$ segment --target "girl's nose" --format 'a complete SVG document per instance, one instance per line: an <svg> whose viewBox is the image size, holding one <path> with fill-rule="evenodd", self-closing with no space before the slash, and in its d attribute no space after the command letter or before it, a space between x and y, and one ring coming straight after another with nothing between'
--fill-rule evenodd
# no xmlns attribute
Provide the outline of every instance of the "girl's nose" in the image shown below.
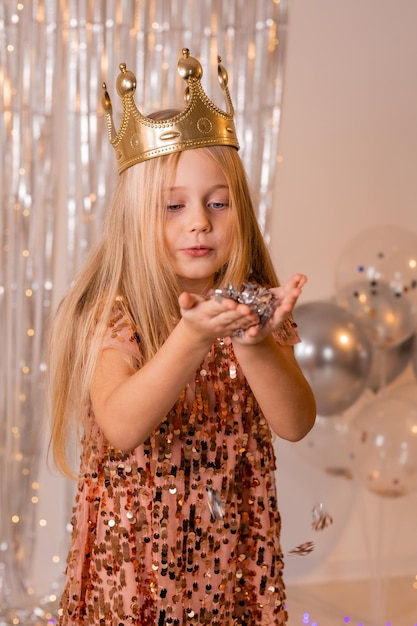
<svg viewBox="0 0 417 626"><path fill-rule="evenodd" d="M211 229L211 224L207 213L204 208L204 207L200 206L194 208L190 216L190 232L209 232Z"/></svg>

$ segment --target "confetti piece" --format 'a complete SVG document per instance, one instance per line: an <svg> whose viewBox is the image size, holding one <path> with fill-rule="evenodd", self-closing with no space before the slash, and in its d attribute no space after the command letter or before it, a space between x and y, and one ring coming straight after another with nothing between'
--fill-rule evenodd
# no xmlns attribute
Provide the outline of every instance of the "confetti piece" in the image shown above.
<svg viewBox="0 0 417 626"><path fill-rule="evenodd" d="M314 548L314 544L312 541L308 541L301 544L288 552L289 555L294 556L305 556L313 552Z"/></svg>
<svg viewBox="0 0 417 626"><path fill-rule="evenodd" d="M207 492L208 504L211 515L213 521L216 520L223 520L225 511L224 506L219 493L216 489L214 489L207 487Z"/></svg>
<svg viewBox="0 0 417 626"><path fill-rule="evenodd" d="M312 526L313 530L318 531L323 530L329 526L333 523L333 519L329 513L326 510L323 505L323 503L318 503L320 504L315 505L312 512Z"/></svg>

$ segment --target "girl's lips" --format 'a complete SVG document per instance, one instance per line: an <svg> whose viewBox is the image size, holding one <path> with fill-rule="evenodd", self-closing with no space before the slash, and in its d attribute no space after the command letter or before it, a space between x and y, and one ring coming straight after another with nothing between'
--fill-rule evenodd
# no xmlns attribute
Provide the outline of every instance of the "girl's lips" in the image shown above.
<svg viewBox="0 0 417 626"><path fill-rule="evenodd" d="M190 256L196 257L200 257L204 256L208 254L212 251L212 249L207 247L190 247L192 248L187 248L182 250L184 253Z"/></svg>

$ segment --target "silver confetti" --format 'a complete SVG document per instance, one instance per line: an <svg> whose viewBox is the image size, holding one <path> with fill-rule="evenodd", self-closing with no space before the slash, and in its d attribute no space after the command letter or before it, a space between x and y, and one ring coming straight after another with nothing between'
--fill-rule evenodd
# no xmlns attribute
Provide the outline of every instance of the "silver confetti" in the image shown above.
<svg viewBox="0 0 417 626"><path fill-rule="evenodd" d="M269 290L257 284L248 282L243 284L239 290L230 284L227 288L212 290L207 297L219 300L226 298L231 299L239 303L248 305L252 311L258 315L260 324L264 324L273 314L278 303L273 293Z"/></svg>
<svg viewBox="0 0 417 626"><path fill-rule="evenodd" d="M207 492L208 504L211 515L212 520L223 520L225 512L224 506L219 492L215 489L208 487Z"/></svg>
<svg viewBox="0 0 417 626"><path fill-rule="evenodd" d="M312 526L313 530L318 531L323 530L329 526L333 523L333 519L329 513L325 510L323 503L319 503L313 507L312 516Z"/></svg>

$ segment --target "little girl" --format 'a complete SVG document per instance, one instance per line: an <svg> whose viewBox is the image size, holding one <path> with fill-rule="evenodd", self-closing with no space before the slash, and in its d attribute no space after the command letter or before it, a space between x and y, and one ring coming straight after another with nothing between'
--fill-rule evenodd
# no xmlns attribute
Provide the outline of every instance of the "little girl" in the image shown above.
<svg viewBox="0 0 417 626"><path fill-rule="evenodd" d="M81 463L72 522L73 532L60 613L60 625L197 625L230 626L280 625L287 623L272 434L296 442L310 430L315 420L315 399L294 357L292 345L299 340L290 316L306 278L299 273L280 287L257 224L245 174L238 154L226 72L219 66L229 107L228 113L217 108L202 91L200 64L184 50L180 73L188 84L186 109L166 121L147 119L133 106L134 76L122 65L117 88L124 101L124 118L119 135L114 132L109 95L105 94L110 132L121 174L100 242L56 314L51 337L52 443L55 461L64 472L71 473L65 450L71 422L77 426L81 439ZM274 294L275 309L267 320L261 320L255 308L226 295L230 285L240 288L244 282L264 287Z"/></svg>

